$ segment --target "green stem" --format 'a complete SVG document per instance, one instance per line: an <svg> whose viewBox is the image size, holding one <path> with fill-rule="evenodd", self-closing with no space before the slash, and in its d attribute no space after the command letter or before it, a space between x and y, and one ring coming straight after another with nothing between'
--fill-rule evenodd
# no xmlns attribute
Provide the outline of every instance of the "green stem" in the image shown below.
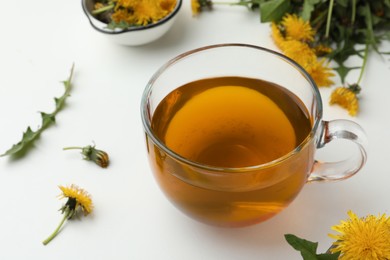
<svg viewBox="0 0 390 260"><path fill-rule="evenodd" d="M369 45L370 44L366 43L366 46L364 51L363 62L360 72L359 77L357 83L359 85L362 79L364 72L364 71L366 67L367 61L369 50Z"/></svg>
<svg viewBox="0 0 390 260"><path fill-rule="evenodd" d="M112 9L115 7L115 4L112 4L108 5L98 9L92 11L92 14L95 15L99 14Z"/></svg>
<svg viewBox="0 0 390 260"><path fill-rule="evenodd" d="M59 232L61 228L64 223L69 217L71 215L71 211L69 210L67 210L66 213L65 213L63 218L60 223L52 234L42 242L44 244L42 245L47 245Z"/></svg>
<svg viewBox="0 0 390 260"><path fill-rule="evenodd" d="M322 25L326 15L327 15L327 12L325 11L323 11L312 20L311 23L312 24L314 29L318 30L318 28Z"/></svg>
<svg viewBox="0 0 390 260"><path fill-rule="evenodd" d="M81 149L82 151L83 147L78 147L75 146L71 147L67 147L63 148L63 150L67 150L80 149Z"/></svg>
<svg viewBox="0 0 390 260"><path fill-rule="evenodd" d="M356 6L357 0L352 0L352 10L351 23L353 24L355 23L356 15Z"/></svg>
<svg viewBox="0 0 390 260"><path fill-rule="evenodd" d="M334 0L330 0L328 12L326 27L325 38L328 38L329 36L330 26L332 14L334 2Z"/></svg>

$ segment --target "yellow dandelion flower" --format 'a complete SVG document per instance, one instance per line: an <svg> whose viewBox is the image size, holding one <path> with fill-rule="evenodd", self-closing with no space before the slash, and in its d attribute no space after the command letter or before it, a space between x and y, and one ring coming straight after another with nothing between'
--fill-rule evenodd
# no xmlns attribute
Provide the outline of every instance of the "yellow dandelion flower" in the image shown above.
<svg viewBox="0 0 390 260"><path fill-rule="evenodd" d="M192 15L195 16L199 15L199 14L201 11L201 5L199 1L200 0L191 0L191 5Z"/></svg>
<svg viewBox="0 0 390 260"><path fill-rule="evenodd" d="M285 41L285 39L278 26L276 23L272 22L271 25L271 35L274 42L276 46L280 49L281 49L283 41L284 43Z"/></svg>
<svg viewBox="0 0 390 260"><path fill-rule="evenodd" d="M351 260L358 259L373 260L390 259L390 218L384 214L378 217L371 215L364 218L359 218L352 211L348 211L348 215L350 219L346 221L343 221L338 225L332 227L333 230L339 232L339 234L329 234L330 237L336 240L333 244L332 248L330 249L332 253L340 252L341 254L339 258L341 260Z"/></svg>
<svg viewBox="0 0 390 260"><path fill-rule="evenodd" d="M87 215L92 212L93 208L93 204L89 194L84 190L73 184L70 187L60 186L59 187L63 193L58 196L61 198L67 198L67 201L60 209L63 215L64 214L63 218L60 223L52 234L46 239L42 242L45 246L55 237L56 237L66 220L72 219L78 212L80 210L84 212L84 215Z"/></svg>
<svg viewBox="0 0 390 260"><path fill-rule="evenodd" d="M305 21L300 17L294 14L288 14L283 17L281 24L284 26L286 34L286 38L289 39L301 41L312 42L314 39L315 32L308 21Z"/></svg>
<svg viewBox="0 0 390 260"><path fill-rule="evenodd" d="M323 59L314 62L306 67L305 68L319 87L328 87L334 84L334 83L330 78L334 76L335 75L332 71L325 59Z"/></svg>
<svg viewBox="0 0 390 260"><path fill-rule="evenodd" d="M84 190L73 184L69 187L59 186L62 192L63 193L58 196L61 198L68 198L68 200L73 200L75 204L71 210L77 211L80 206L81 209L84 213L84 215L87 215L92 212L93 208L92 200L91 199L89 194Z"/></svg>
<svg viewBox="0 0 390 260"><path fill-rule="evenodd" d="M308 67L312 66L312 64L316 63L317 58L313 50L307 44L300 41L294 40L288 40L280 43L280 48L286 56L292 59L305 68Z"/></svg>
<svg viewBox="0 0 390 260"><path fill-rule="evenodd" d="M357 95L360 91L360 87L359 86L355 84L348 87L339 87L334 90L331 95L329 104L330 103L331 105L336 104L337 104L344 108L348 110L348 111L351 116L355 116L358 113L359 109L359 104Z"/></svg>

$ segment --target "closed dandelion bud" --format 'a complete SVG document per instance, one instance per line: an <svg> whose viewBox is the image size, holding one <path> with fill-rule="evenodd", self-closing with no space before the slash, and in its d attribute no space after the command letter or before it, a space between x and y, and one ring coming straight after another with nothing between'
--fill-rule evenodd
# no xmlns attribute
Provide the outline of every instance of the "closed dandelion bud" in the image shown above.
<svg viewBox="0 0 390 260"><path fill-rule="evenodd" d="M103 168L107 168L109 164L109 157L107 153L105 151L101 150L95 148L95 146L87 145L89 146L81 147L69 147L62 149L64 150L79 149L83 150L81 152L83 155L85 160L92 161L96 163L98 165Z"/></svg>
<svg viewBox="0 0 390 260"><path fill-rule="evenodd" d="M109 164L109 158L108 154L104 151L96 149L95 148L94 146L88 146L84 148L83 147L82 154L85 156L83 157L87 160L90 160L94 162L98 165L103 168L106 168Z"/></svg>

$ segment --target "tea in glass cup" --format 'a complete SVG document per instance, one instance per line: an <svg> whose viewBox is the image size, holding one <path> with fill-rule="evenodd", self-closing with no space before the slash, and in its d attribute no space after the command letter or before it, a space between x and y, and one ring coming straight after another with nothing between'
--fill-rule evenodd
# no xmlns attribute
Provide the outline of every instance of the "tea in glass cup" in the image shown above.
<svg viewBox="0 0 390 260"><path fill-rule="evenodd" d="M149 160L155 177L161 188L171 202L187 215L204 223L221 226L236 227L251 225L266 220L284 209L298 194L305 183L312 181L345 179L355 173L365 164L366 154L364 147L365 135L360 126L348 120L322 121L322 110L321 97L315 84L308 74L297 64L283 55L260 47L241 44L224 44L204 47L181 55L164 65L153 77L145 90L141 106ZM314 160L315 150L334 138L349 139L357 144L359 153L349 159L335 163L321 163Z"/></svg>

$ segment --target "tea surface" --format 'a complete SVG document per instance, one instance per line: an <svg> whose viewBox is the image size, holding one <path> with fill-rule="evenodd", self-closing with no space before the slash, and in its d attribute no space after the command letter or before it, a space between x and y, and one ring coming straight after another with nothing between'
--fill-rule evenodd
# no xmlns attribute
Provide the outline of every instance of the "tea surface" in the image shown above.
<svg viewBox="0 0 390 260"><path fill-rule="evenodd" d="M307 112L299 99L294 95L283 88L261 80L235 77L223 77L200 80L183 86L173 91L160 103L153 116L152 127L160 139L172 150L187 159L208 165L233 168L258 165L272 161L287 154L300 144L309 133L311 128L311 123Z"/></svg>

